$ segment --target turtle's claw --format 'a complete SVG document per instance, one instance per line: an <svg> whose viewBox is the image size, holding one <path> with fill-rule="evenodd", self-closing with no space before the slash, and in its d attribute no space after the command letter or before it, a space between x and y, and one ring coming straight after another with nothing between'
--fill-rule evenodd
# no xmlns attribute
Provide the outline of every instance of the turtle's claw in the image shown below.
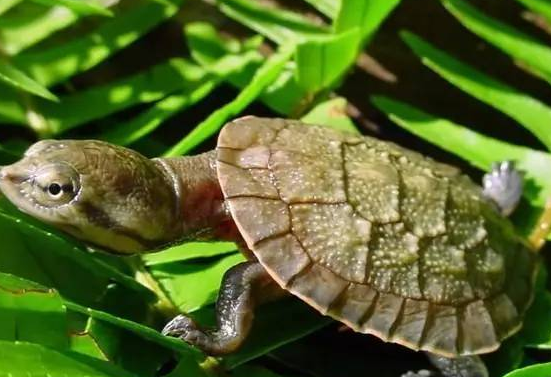
<svg viewBox="0 0 551 377"><path fill-rule="evenodd" d="M522 195L523 187L523 178L521 173L516 169L513 161L501 161L493 164L491 170L483 176L484 195L496 203L503 214L508 215L514 211Z"/></svg>
<svg viewBox="0 0 551 377"><path fill-rule="evenodd" d="M218 354L219 343L215 333L209 333L200 329L198 325L190 318L184 315L178 315L166 325L162 331L162 334L166 336L176 337L186 342L187 343L200 349L204 352L210 354Z"/></svg>
<svg viewBox="0 0 551 377"><path fill-rule="evenodd" d="M165 326L162 331L162 335L168 336L182 338L187 334L196 330L197 330L197 326L194 321L190 318L186 316L182 315L178 315L168 323Z"/></svg>

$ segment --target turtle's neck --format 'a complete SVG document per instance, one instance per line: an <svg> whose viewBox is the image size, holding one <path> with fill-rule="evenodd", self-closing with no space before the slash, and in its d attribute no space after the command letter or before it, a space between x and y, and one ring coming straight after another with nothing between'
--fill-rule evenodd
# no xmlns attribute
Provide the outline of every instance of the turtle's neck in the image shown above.
<svg viewBox="0 0 551 377"><path fill-rule="evenodd" d="M177 199L177 205L175 209L177 213L175 226L179 231L181 239L196 239L210 240L214 239L236 241L240 238L234 223L226 207L221 189L218 180L216 169L216 152L215 150L194 156L155 159L171 177L174 183L174 189Z"/></svg>

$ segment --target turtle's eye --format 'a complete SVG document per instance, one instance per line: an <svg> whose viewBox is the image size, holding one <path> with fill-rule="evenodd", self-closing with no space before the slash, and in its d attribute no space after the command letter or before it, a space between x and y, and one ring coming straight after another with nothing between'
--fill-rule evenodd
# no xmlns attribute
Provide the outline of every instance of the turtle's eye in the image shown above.
<svg viewBox="0 0 551 377"><path fill-rule="evenodd" d="M79 177L77 173L71 166L64 164L51 164L40 169L34 174L35 198L40 204L48 206L62 205L71 201L77 195L79 184Z"/></svg>
<svg viewBox="0 0 551 377"><path fill-rule="evenodd" d="M48 193L54 198L56 198L62 194L62 190L60 185L57 183L53 183L48 186Z"/></svg>

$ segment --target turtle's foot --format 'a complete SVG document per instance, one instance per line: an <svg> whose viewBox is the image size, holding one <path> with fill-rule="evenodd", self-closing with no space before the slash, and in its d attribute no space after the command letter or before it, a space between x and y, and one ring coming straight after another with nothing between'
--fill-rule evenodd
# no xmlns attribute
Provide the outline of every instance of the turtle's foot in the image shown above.
<svg viewBox="0 0 551 377"><path fill-rule="evenodd" d="M428 358L440 373L442 377L488 377L489 375L485 365L478 356L463 356L455 358L448 358L428 353L427 354Z"/></svg>
<svg viewBox="0 0 551 377"><path fill-rule="evenodd" d="M498 206L501 212L505 215L512 213L518 204L522 195L523 187L523 179L522 175L515 167L514 162L510 161L504 161L493 164L490 172L484 175L483 179L484 195L494 201Z"/></svg>
<svg viewBox="0 0 551 377"><path fill-rule="evenodd" d="M169 322L162 331L162 334L165 335L179 338L190 344L199 348L204 352L210 355L215 355L228 353L224 351L228 348L228 337L221 333L201 329L191 318L183 315L179 315Z"/></svg>
<svg viewBox="0 0 551 377"><path fill-rule="evenodd" d="M415 372L409 371L401 376L402 377L439 377L437 373L426 370L422 370Z"/></svg>
<svg viewBox="0 0 551 377"><path fill-rule="evenodd" d="M222 280L219 296L216 303L217 327L211 330L204 330L197 326L193 320L183 315L179 315L166 325L162 332L165 335L177 337L192 345L196 346L209 355L221 355L230 353L238 349L248 335L253 321L255 304L259 301L257 295L274 282L258 262L244 262L233 267L226 272Z"/></svg>

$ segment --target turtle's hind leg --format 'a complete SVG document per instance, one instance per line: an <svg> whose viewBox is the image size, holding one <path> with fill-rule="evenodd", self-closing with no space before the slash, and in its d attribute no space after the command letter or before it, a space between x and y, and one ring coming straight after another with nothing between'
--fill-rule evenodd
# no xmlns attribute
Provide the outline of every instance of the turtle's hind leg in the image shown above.
<svg viewBox="0 0 551 377"><path fill-rule="evenodd" d="M483 178L484 195L495 202L503 214L507 216L514 211L518 204L522 195L523 189L523 179L522 175L515 167L513 161L504 161L493 164L491 170Z"/></svg>
<svg viewBox="0 0 551 377"><path fill-rule="evenodd" d="M489 375L485 365L479 356L462 356L455 358L448 358L426 352L426 354L432 364L436 369L436 371L423 370L416 372L407 372L400 377L488 377Z"/></svg>
<svg viewBox="0 0 551 377"><path fill-rule="evenodd" d="M257 262L244 262L233 267L226 272L222 280L219 296L216 303L217 327L210 330L201 329L191 318L180 314L166 325L162 332L165 335L177 337L199 348L204 352L210 355L220 355L233 352L241 345L246 338L251 327L254 315L254 306L265 298L260 294L266 292L273 295L277 291L276 284L261 265Z"/></svg>
<svg viewBox="0 0 551 377"><path fill-rule="evenodd" d="M448 358L433 354L427 353L429 360L433 364L443 377L488 377L489 374L485 365L479 356L462 356L455 358Z"/></svg>

